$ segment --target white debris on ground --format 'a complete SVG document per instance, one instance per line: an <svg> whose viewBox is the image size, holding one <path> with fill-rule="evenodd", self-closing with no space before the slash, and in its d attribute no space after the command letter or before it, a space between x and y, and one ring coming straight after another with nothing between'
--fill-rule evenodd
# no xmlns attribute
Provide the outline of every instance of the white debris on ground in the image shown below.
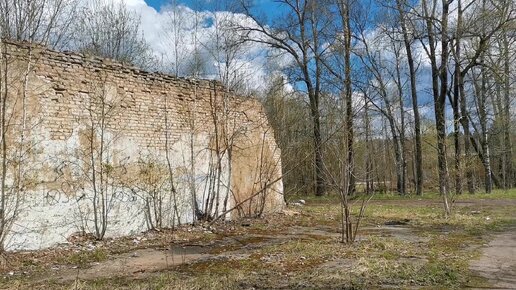
<svg viewBox="0 0 516 290"><path fill-rule="evenodd" d="M296 206L304 206L306 203L306 201L302 199L299 200L292 203L291 204L291 205Z"/></svg>

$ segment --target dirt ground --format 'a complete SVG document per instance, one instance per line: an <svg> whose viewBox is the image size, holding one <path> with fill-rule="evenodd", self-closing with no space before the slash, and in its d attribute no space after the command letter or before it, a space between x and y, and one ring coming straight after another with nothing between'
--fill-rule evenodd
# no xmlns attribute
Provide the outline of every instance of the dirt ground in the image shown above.
<svg viewBox="0 0 516 290"><path fill-rule="evenodd" d="M9 253L4 257L0 283L1 289L125 289L324 289L417 288L434 289L453 288L493 288L512 289L516 283L516 193L498 198L487 196L468 197L456 202L453 217L444 219L438 197L421 199L395 197L372 200L362 221L357 241L351 245L341 243L338 199L308 199L305 206L289 206L284 212L263 218L221 223L211 226L185 226L174 231L150 232L136 236L97 242L81 236L68 245L37 252Z"/></svg>
<svg viewBox="0 0 516 290"><path fill-rule="evenodd" d="M482 250L482 254L480 258L472 262L470 266L470 269L478 273L481 277L486 278L491 286L498 289L516 289L516 227L511 227L504 232L496 235L494 237Z"/></svg>

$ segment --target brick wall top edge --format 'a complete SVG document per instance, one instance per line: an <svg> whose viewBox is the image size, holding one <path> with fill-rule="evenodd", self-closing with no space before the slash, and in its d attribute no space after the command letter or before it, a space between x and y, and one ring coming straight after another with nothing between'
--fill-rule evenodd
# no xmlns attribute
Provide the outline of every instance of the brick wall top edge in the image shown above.
<svg viewBox="0 0 516 290"><path fill-rule="evenodd" d="M27 50L30 48L37 49L38 53L51 60L66 63L77 63L94 68L99 68L105 70L113 70L118 71L122 69L137 76L149 78L150 81L155 81L174 82L179 85L183 84L188 85L196 84L202 87L209 87L215 85L219 91L228 91L221 82L214 80L179 77L160 72L149 72L134 66L118 62L112 59L95 56L69 51L58 51L50 49L43 45L24 41L23 42L1 39L0 43L4 43L17 48Z"/></svg>

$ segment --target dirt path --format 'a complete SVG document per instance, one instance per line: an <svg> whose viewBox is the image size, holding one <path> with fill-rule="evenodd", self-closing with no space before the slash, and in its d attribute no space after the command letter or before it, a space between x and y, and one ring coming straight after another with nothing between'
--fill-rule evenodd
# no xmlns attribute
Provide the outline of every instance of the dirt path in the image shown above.
<svg viewBox="0 0 516 290"><path fill-rule="evenodd" d="M174 246L168 249L160 249L154 248L140 249L110 257L105 261L94 263L83 269L67 266L55 269L53 273L49 274L37 280L41 282L52 280L63 283L78 279L83 280L89 280L101 278L126 277L140 278L150 273L161 271L173 266L204 260L225 259L231 259L235 260L248 258L252 251L268 245L277 245L292 239L308 240L313 239L317 240L333 238L338 239L340 235L329 228L320 227L310 228L298 226L293 226L281 235L260 235L256 234L240 237L229 236L208 245L196 245Z"/></svg>
<svg viewBox="0 0 516 290"><path fill-rule="evenodd" d="M487 246L482 251L482 256L478 260L471 262L470 269L478 273L481 277L486 278L493 288L500 289L516 289L516 227L512 227L507 231L496 235L493 240L489 242Z"/></svg>
<svg viewBox="0 0 516 290"><path fill-rule="evenodd" d="M166 249L153 248L139 249L129 252L113 256L104 261L91 264L85 268L65 266L55 269L52 273L48 273L36 281L43 283L51 280L60 283L65 283L76 280L92 280L101 278L128 277L135 279L140 279L152 274L178 265L210 260L225 259L235 260L246 259L253 253L263 247L282 244L290 240L316 240L333 239L338 240L341 236L333 228L321 226L317 227L292 226L280 234L254 234L243 237L229 236L206 245L194 245L176 246ZM367 235L392 237L401 240L415 242L419 241L419 237L410 228L403 226L380 226L372 228L365 228L363 232ZM338 264L323 264L324 267L333 267L339 269L350 263Z"/></svg>
<svg viewBox="0 0 516 290"><path fill-rule="evenodd" d="M322 288L357 283L365 288L375 285L395 289L394 285L415 286L459 285L439 273L426 269L430 259L426 249L432 249L432 256L437 256L440 268L460 273L460 286L471 287L488 287L487 289L516 289L516 225L502 233L493 233L492 241L481 248L483 256L470 264L471 271L464 271L463 262L456 267L446 268L445 261L450 261L450 252L439 249L434 243L451 241L452 254L469 254L459 258L466 264L470 253L482 246L478 242L485 241L483 236L466 233L463 228L443 221L429 222L426 212L415 211L418 223L407 219L405 211L397 214L396 209L407 207L440 207L438 200L424 200L390 201L372 201L393 207L382 211L361 227L356 248L335 247L340 238L337 215L328 214L328 204L295 207L283 216L275 216L267 220L251 220L210 229L212 235L206 239L197 238L207 230L201 227L189 231L159 235L142 236L148 243L133 243L141 237L125 239L120 251L109 243L96 245L102 256L93 263L95 256L86 254L84 261L70 262L77 260L73 254L57 261L51 259L46 269L23 272L25 268L4 275L5 288L12 288L9 280L18 281L26 288L53 285L61 289L69 289L68 285L104 285L98 289L122 287L147 289L162 279L171 283L179 281L201 281L198 285L217 285L215 289L227 282L235 288ZM488 215L494 223L503 209L504 216L514 219L516 200L481 200L474 199L456 203L467 217L479 222L480 229L489 224ZM235 268L237 274L223 278L211 273ZM85 242L80 249L87 252L90 244ZM400 275L393 269L409 269ZM464 234L467 242L457 244ZM278 218L284 219L284 223L274 224ZM242 274L251 279L240 281ZM471 281L466 286L463 281Z"/></svg>

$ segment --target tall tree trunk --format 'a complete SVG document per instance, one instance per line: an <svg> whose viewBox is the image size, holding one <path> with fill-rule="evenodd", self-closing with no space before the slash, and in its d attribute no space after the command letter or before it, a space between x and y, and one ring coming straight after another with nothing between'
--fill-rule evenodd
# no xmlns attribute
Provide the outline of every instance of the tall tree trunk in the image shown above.
<svg viewBox="0 0 516 290"><path fill-rule="evenodd" d="M373 183L372 177L373 163L372 165L373 159L370 154L373 154L371 138L371 127L369 113L369 105L368 98L366 94L364 94L364 112L365 134L366 155L365 158L365 167L366 173L365 171L366 181L366 188L365 190L366 194L370 194L374 190L373 187L374 181Z"/></svg>
<svg viewBox="0 0 516 290"><path fill-rule="evenodd" d="M315 74L313 92L313 109L312 113L314 126L314 137L316 148L315 164L316 168L316 195L320 196L326 194L323 171L324 164L322 152L323 151L321 133L319 104L321 87L321 59L317 56L315 59ZM312 49L314 54L318 56L320 55L319 50L319 31L317 25L317 14L313 11L310 15L311 22L309 21L311 30L313 45ZM311 9L316 10L317 2L311 2ZM306 68L312 67L306 61ZM307 72L307 79L309 79Z"/></svg>
<svg viewBox="0 0 516 290"><path fill-rule="evenodd" d="M509 188L516 185L516 176L514 175L514 171L512 159L512 151L511 130L512 126L511 119L511 94L510 73L511 75L510 66L510 56L509 54L510 50L509 43L507 35L507 31L504 30L502 33L504 66L504 87L503 91L504 113L504 124L503 128L504 140L504 166L505 170L504 174L505 178L505 182L504 187Z"/></svg>
<svg viewBox="0 0 516 290"><path fill-rule="evenodd" d="M354 141L353 116L352 87L351 78L351 36L350 13L350 4L347 0L343 12L343 19L345 39L344 43L345 45L344 49L345 57L345 88L346 110L346 121L347 159L349 171L348 174L348 186L349 184L348 194L352 196L355 192L354 158L354 147L353 149Z"/></svg>
<svg viewBox="0 0 516 290"><path fill-rule="evenodd" d="M449 216L451 212L450 205L448 199L448 173L447 160L446 137L446 133L445 104L448 86L448 73L447 69L448 59L448 16L449 4L448 0L442 0L441 33L441 50L440 67L437 63L436 40L436 34L434 28L434 22L431 20L435 17L434 10L430 15L428 10L427 1L422 2L426 20L426 27L428 35L429 54L432 70L432 90L434 101L434 105L437 139L438 170L439 178L439 191L443 199L443 203L445 216Z"/></svg>
<svg viewBox="0 0 516 290"><path fill-rule="evenodd" d="M453 98L451 101L453 112L453 131L454 149L455 172L454 171L455 179L455 194L462 194L462 168L461 164L462 162L460 138L460 117L461 119L459 108L459 97L458 93L459 91L458 87L455 83L458 80L457 73L461 74L460 73L460 67L456 64L454 79L455 79L454 86L453 91Z"/></svg>
<svg viewBox="0 0 516 290"><path fill-rule="evenodd" d="M439 182L440 192L443 196L444 209L447 216L451 215L451 206L448 200L448 173L447 160L446 137L446 132L445 105L448 86L448 59L449 53L448 26L449 0L442 0L441 36L441 59L439 75L440 83L440 92L435 106L436 110L436 124L438 139L438 144Z"/></svg>
<svg viewBox="0 0 516 290"><path fill-rule="evenodd" d="M467 103L464 85L464 72L460 72L458 80L457 78L459 89L460 99L460 112L461 116L460 120L464 133L464 160L465 174L468 192L471 194L475 193L475 185L473 172L472 168L471 145L471 141L472 137L470 131L470 127L467 110Z"/></svg>
<svg viewBox="0 0 516 290"><path fill-rule="evenodd" d="M398 135L396 131L396 126L392 118L388 118L393 138L393 142L395 155L396 171L396 188L398 193L402 195L405 193L404 188L404 174L403 148L401 139Z"/></svg>
<svg viewBox="0 0 516 290"><path fill-rule="evenodd" d="M314 153L315 177L315 196L323 196L325 192L323 168L322 141L320 123L319 103L318 96L314 91L316 90L311 87L312 86L307 84L308 86L310 102L310 110L312 119L313 131Z"/></svg>
<svg viewBox="0 0 516 290"><path fill-rule="evenodd" d="M484 184L486 193L491 193L492 189L492 174L490 152L489 139L489 135L487 125L486 90L487 81L486 76L486 72L483 64L481 68L480 82L480 86L478 94L479 100L478 104L479 116L479 121L481 130L480 143L483 154L482 162L484 169ZM484 64L484 56L481 56L481 63Z"/></svg>
<svg viewBox="0 0 516 290"><path fill-rule="evenodd" d="M487 106L486 108L487 97L486 93L487 87L487 80L485 62L485 54L483 50L480 57L480 91L477 90L477 94L479 98L478 106L479 114L479 121L481 130L480 143L484 157L482 161L484 169L484 177L485 193L491 193L492 189L492 179L491 156L489 142L489 134L487 126ZM482 37L485 37L485 22L482 22L482 32L481 30ZM486 1L484 0L482 2L482 12L486 11Z"/></svg>
<svg viewBox="0 0 516 290"><path fill-rule="evenodd" d="M416 79L416 71L412 52L411 41L408 33L404 8L404 0L397 0L397 6L400 17L400 22L402 30L405 49L407 56L407 60L409 68L410 85L411 93L412 105L414 117L415 145L415 154L414 158L416 194L418 195L422 195L423 181L422 156L422 150L420 117L418 103Z"/></svg>
<svg viewBox="0 0 516 290"><path fill-rule="evenodd" d="M399 63L399 58L398 56L396 67L396 73L398 92L398 99L400 111L400 125L399 136L400 160L399 159L400 164L400 168L401 174L399 177L400 178L398 192L403 195L406 193L406 166L407 168L406 159L406 149L405 127L405 123L404 102L402 85L401 74Z"/></svg>
<svg viewBox="0 0 516 290"><path fill-rule="evenodd" d="M458 9L457 26L455 36L456 40L455 54L454 56L455 66L453 88L453 99L450 100L452 105L454 121L453 126L454 130L455 168L455 194L462 194L462 177L461 158L460 131L460 120L461 118L459 109L460 91L459 87L461 70L460 64L461 50L462 24L462 5L461 0L458 0Z"/></svg>

